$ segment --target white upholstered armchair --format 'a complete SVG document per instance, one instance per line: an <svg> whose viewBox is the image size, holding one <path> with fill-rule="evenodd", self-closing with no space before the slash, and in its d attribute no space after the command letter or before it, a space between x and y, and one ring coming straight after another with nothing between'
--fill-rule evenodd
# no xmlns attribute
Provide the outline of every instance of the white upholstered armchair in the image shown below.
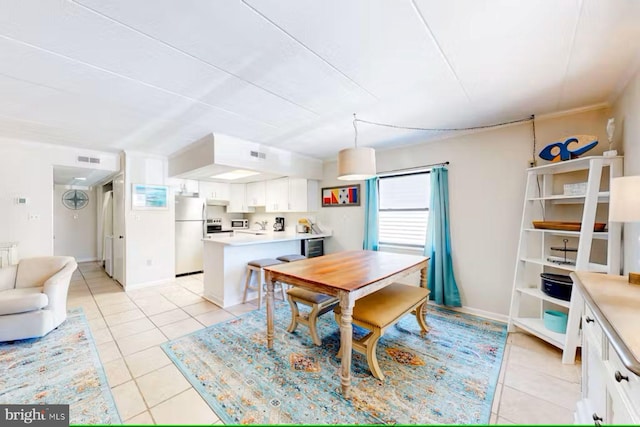
<svg viewBox="0 0 640 427"><path fill-rule="evenodd" d="M66 302L68 290L72 274L78 266L73 257L53 256L21 259L17 265L0 268L0 341L7 341L37 337L41 337L60 325L67 317Z"/></svg>

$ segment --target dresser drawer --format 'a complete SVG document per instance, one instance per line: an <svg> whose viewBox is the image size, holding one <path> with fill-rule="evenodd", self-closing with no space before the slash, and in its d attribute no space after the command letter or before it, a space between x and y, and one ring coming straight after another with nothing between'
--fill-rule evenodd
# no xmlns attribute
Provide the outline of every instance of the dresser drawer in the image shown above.
<svg viewBox="0 0 640 427"><path fill-rule="evenodd" d="M588 339L590 341L592 350L597 352L599 357L602 358L603 353L603 349L607 342L603 340L603 332L601 326L596 320L591 310L587 304L585 304L584 313L582 317L582 330L584 339Z"/></svg>
<svg viewBox="0 0 640 427"><path fill-rule="evenodd" d="M608 361L605 363L607 367L607 382L617 388L621 394L626 396L630 401L635 403L640 402L640 378L625 367L612 345L608 344Z"/></svg>

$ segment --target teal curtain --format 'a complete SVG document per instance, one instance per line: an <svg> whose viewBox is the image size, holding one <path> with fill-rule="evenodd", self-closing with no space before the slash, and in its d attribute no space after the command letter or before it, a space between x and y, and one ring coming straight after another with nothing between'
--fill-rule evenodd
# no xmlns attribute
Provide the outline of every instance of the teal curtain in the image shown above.
<svg viewBox="0 0 640 427"><path fill-rule="evenodd" d="M378 211L379 207L378 194L378 177L376 177L365 180L365 191L366 195L365 204L364 239L363 244L363 249L376 251L379 249L378 232Z"/></svg>
<svg viewBox="0 0 640 427"><path fill-rule="evenodd" d="M430 177L431 183L430 211L424 252L425 256L430 257L428 272L428 287L431 291L429 299L446 306L460 307L461 303L458 289L454 275L451 254L451 247L449 214L448 171L446 167L440 166L432 169Z"/></svg>

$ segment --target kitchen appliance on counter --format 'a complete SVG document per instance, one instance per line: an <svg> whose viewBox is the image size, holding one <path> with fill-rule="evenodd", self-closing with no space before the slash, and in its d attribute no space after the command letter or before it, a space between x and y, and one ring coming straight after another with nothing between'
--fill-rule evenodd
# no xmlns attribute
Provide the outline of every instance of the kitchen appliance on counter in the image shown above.
<svg viewBox="0 0 640 427"><path fill-rule="evenodd" d="M234 230L228 229L223 229L222 222L222 218L210 218L212 219L207 219L206 226L206 233L209 234L230 233Z"/></svg>
<svg viewBox="0 0 640 427"><path fill-rule="evenodd" d="M275 232L278 232L285 231L285 218L283 217L276 217L275 220L275 222L273 226Z"/></svg>
<svg viewBox="0 0 640 427"><path fill-rule="evenodd" d="M248 229L249 227L249 223L248 219L231 219L231 228L234 229Z"/></svg>
<svg viewBox="0 0 640 427"><path fill-rule="evenodd" d="M175 201L175 272L176 276L202 272L203 270L203 244L201 239L205 237L207 229L205 224L206 212L206 202L203 198L193 197L176 196Z"/></svg>

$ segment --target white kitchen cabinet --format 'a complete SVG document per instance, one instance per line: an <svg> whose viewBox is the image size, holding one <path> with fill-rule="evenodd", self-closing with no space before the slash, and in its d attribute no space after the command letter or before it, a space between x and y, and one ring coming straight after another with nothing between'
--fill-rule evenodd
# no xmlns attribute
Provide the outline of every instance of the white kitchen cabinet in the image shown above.
<svg viewBox="0 0 640 427"><path fill-rule="evenodd" d="M281 178L277 179L266 181L265 190L265 212L284 212L288 211L288 184L289 178Z"/></svg>
<svg viewBox="0 0 640 427"><path fill-rule="evenodd" d="M200 191L199 186L199 181L195 180L176 178L169 178L169 186L173 189L175 194L186 193L197 193Z"/></svg>
<svg viewBox="0 0 640 427"><path fill-rule="evenodd" d="M288 210L292 212L310 212L318 210L318 201L319 197L318 190L318 181L299 178L289 178L289 191Z"/></svg>
<svg viewBox="0 0 640 427"><path fill-rule="evenodd" d="M217 182L200 181L200 197L208 199L220 200L225 201L230 201L231 192L229 183Z"/></svg>
<svg viewBox="0 0 640 427"><path fill-rule="evenodd" d="M227 213L247 213L254 212L256 209L248 207L246 200L246 184L237 183L239 184L230 184L230 195L229 204L227 207Z"/></svg>
<svg viewBox="0 0 640 427"><path fill-rule="evenodd" d="M316 211L318 208L318 181L299 178L279 178L281 179L270 180L266 182L265 201L265 212L305 212Z"/></svg>
<svg viewBox="0 0 640 427"><path fill-rule="evenodd" d="M625 276L610 275L581 272L571 273L574 284L572 300L582 306L582 388L581 399L577 404L575 419L577 424L600 424L628 425L640 423L640 377L630 370L632 366L635 372L639 371L640 362L636 359L637 349L635 326L640 319L635 309L640 301L640 290L629 285ZM621 328L619 322L623 322L633 328ZM628 361L623 364L622 359Z"/></svg>
<svg viewBox="0 0 640 427"><path fill-rule="evenodd" d="M246 184L246 199L247 205L251 207L260 206L265 206L266 202L265 195L266 197L266 181L259 181Z"/></svg>

